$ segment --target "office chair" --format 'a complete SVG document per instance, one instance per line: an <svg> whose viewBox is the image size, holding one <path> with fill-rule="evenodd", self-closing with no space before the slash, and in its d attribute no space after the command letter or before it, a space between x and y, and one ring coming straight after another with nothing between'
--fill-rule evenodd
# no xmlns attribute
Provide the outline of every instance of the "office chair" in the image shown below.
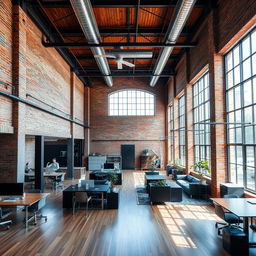
<svg viewBox="0 0 256 256"><path fill-rule="evenodd" d="M4 222L4 219L8 217L12 212L11 210L7 210L3 211L3 210L0 206L0 226L4 226L7 225L6 228L9 229L10 229L10 224L12 224L12 220L5 220Z"/></svg>
<svg viewBox="0 0 256 256"><path fill-rule="evenodd" d="M28 213L31 213L32 215L29 219L29 221L34 220L33 224L36 225L37 223L37 219L45 219L45 222L47 222L47 217L46 215L38 214L40 213L42 208L46 205L46 197L43 197L41 200L34 204L28 207ZM35 190L30 190L30 193L41 193L41 190L37 189L33 189Z"/></svg>
<svg viewBox="0 0 256 256"><path fill-rule="evenodd" d="M73 197L73 215L75 214L76 204L78 204L80 209L80 205L81 203L85 203L86 205L86 211L85 213L87 217L88 207L89 203L91 199L91 196L88 196L86 192L75 192L74 196Z"/></svg>
<svg viewBox="0 0 256 256"><path fill-rule="evenodd" d="M221 235L221 230L226 227L230 227L233 223L234 224L239 228L239 224L243 222L239 217L234 214L233 213L224 211L223 207L215 203L214 202L215 210L216 215L225 221L225 223L223 222L217 222L216 221L215 226L218 230L218 235ZM222 227L218 227L218 225L222 225Z"/></svg>

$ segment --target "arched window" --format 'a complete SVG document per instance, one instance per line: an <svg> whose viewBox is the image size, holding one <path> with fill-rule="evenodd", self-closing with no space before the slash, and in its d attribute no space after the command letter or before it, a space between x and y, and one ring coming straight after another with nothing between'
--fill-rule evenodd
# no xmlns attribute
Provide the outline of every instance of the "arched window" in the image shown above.
<svg viewBox="0 0 256 256"><path fill-rule="evenodd" d="M139 90L121 90L113 93L109 94L108 100L109 110L109 116L153 116L155 113L155 98L153 94L145 91Z"/></svg>

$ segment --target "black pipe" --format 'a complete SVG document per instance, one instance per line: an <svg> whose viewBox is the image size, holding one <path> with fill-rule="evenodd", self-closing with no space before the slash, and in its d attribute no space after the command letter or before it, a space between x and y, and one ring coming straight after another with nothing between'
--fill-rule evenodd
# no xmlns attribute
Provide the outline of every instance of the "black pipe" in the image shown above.
<svg viewBox="0 0 256 256"><path fill-rule="evenodd" d="M2 95L8 97L12 99L23 103L37 109L47 113L55 116L65 120L76 124L81 126L85 128L89 128L89 127L74 120L69 118L67 118L58 114L41 107L35 104L21 98L10 94L0 90L0 95Z"/></svg>

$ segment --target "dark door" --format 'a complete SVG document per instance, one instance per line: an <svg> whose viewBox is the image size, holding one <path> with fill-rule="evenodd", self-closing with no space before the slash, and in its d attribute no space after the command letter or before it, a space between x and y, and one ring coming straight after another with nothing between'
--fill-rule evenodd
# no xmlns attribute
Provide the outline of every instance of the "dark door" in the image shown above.
<svg viewBox="0 0 256 256"><path fill-rule="evenodd" d="M122 163L122 169L135 169L135 145L121 145L121 149Z"/></svg>

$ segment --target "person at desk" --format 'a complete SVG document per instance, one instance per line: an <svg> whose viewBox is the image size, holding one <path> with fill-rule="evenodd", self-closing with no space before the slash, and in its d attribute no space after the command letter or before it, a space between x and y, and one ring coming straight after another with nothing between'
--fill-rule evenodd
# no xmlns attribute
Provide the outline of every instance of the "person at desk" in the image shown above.
<svg viewBox="0 0 256 256"><path fill-rule="evenodd" d="M59 168L59 164L56 160L56 158L53 158L52 161L52 163L48 162L46 166L46 172L56 172Z"/></svg>
<svg viewBox="0 0 256 256"><path fill-rule="evenodd" d="M25 166L25 173L32 173L32 171L29 167L29 162L27 162Z"/></svg>

